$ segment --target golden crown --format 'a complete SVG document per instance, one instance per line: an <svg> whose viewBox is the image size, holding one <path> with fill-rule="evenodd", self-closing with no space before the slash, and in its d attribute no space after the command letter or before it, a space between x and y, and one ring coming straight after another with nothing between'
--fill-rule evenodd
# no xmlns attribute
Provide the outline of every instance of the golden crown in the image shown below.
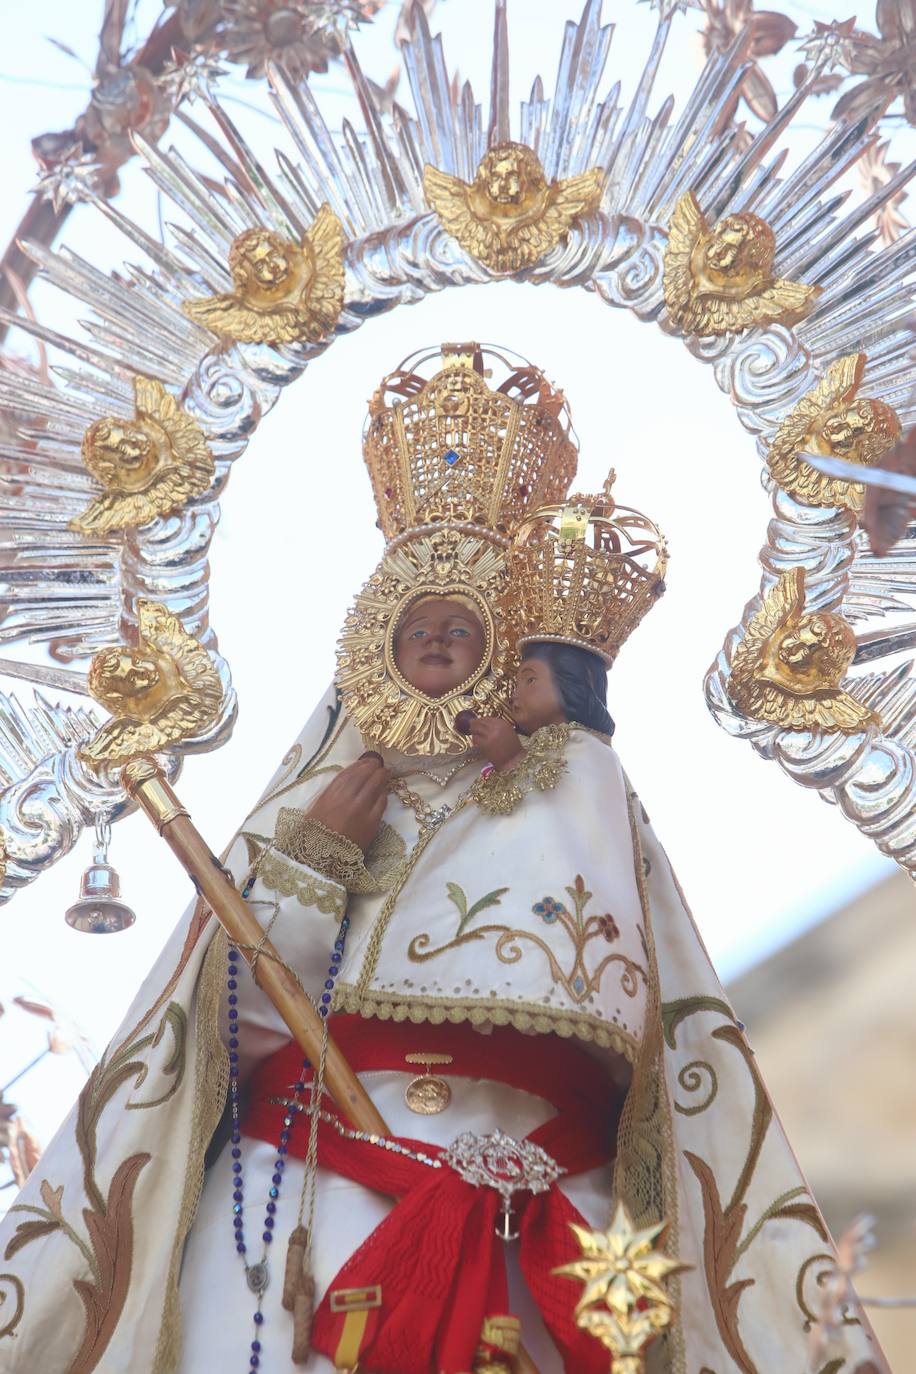
<svg viewBox="0 0 916 1374"><path fill-rule="evenodd" d="M538 369L528 364L518 365L486 345L442 345L441 354L414 355L384 379L371 401L363 451L372 482L381 528L387 543L419 527L442 523L471 525L500 536L511 536L531 511L563 500L577 468L577 450L563 393L552 387ZM506 375L494 391L484 378L498 371ZM419 370L433 359L439 365L435 375L427 378Z"/></svg>
<svg viewBox="0 0 916 1374"><path fill-rule="evenodd" d="M609 492L615 476L612 471L600 497L573 496L563 505L539 510L519 529L510 557L510 616L516 627L519 645L537 641L568 643L593 651L610 667L621 646L664 592L668 556L665 540L655 524L640 512L617 504Z"/></svg>

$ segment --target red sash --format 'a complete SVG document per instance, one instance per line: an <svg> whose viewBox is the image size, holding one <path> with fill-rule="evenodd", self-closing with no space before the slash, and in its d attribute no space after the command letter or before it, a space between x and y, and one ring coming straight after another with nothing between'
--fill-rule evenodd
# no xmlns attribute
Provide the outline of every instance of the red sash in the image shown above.
<svg viewBox="0 0 916 1374"><path fill-rule="evenodd" d="M378 1374L460 1374L471 1369L485 1318L509 1310L503 1243L495 1231L501 1198L494 1188L472 1186L450 1167L434 1168L369 1142L342 1138L331 1125L320 1123L318 1163L362 1185L401 1199L338 1272L316 1313L312 1333L313 1347L334 1358L344 1319L329 1301L334 1291L381 1288L381 1305L367 1321L359 1353L360 1367ZM483 1036L467 1024L418 1026L338 1015L332 1022L333 1036L355 1070L405 1069L405 1055L420 1049L453 1056L447 1074L501 1082L533 1093L557 1107L557 1115L526 1137L541 1147L570 1175L586 1172L613 1159L620 1094L599 1065L579 1044L548 1035L527 1036L507 1027ZM518 1219L520 1263L527 1285L564 1360L565 1374L606 1374L607 1356L597 1341L574 1325L575 1284L551 1271L579 1255L569 1223L588 1224L555 1183L544 1193L519 1192L512 1197L512 1209ZM301 1051L292 1042L260 1066L251 1085L251 1105L242 1122L243 1133L273 1143L278 1137L284 1107L269 1102L269 1097L288 1096L301 1068ZM304 1122L290 1134L289 1152L304 1158L308 1135ZM435 1159L441 1152L439 1146L396 1136L400 1145Z"/></svg>

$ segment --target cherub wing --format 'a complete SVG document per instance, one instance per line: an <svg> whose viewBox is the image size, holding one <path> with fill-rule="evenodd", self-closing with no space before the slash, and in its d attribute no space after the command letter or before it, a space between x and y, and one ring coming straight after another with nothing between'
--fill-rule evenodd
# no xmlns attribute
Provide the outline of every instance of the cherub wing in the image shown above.
<svg viewBox="0 0 916 1374"><path fill-rule="evenodd" d="M745 710L741 697L753 680L767 644L774 634L785 626L792 616L802 613L804 606L804 569L794 568L782 576L764 597L762 605L752 618L741 641L734 652L728 686L729 693L740 707Z"/></svg>
<svg viewBox="0 0 916 1374"><path fill-rule="evenodd" d="M778 483L800 499L812 504L843 505L847 497L851 497L856 485L829 478L796 456L821 416L852 401L860 383L866 360L865 354L855 353L841 358L834 362L815 387L801 399L781 424L772 442L767 458L769 470Z"/></svg>
<svg viewBox="0 0 916 1374"><path fill-rule="evenodd" d="M166 656L178 665L182 677L194 694L197 703L198 725L205 723L201 716L201 710L209 710L214 719L222 703L222 687L217 670L209 654L185 628L179 618L159 603L142 599L137 603L139 639L157 653ZM165 713L172 707L169 701L156 719L162 722L166 719ZM174 700L177 704L183 698L176 696Z"/></svg>
<svg viewBox="0 0 916 1374"><path fill-rule="evenodd" d="M257 311L233 293L183 302L182 309L190 318L221 337L227 337L239 342L265 343L290 342L302 337L302 313L299 308L288 304L281 305L270 311Z"/></svg>
<svg viewBox="0 0 916 1374"><path fill-rule="evenodd" d="M525 243L529 260L533 263L553 248L562 239L578 216L594 208L601 196L604 174L603 169L597 167L576 176L555 182L550 189L545 209L538 218L513 230L510 238Z"/></svg>
<svg viewBox="0 0 916 1374"><path fill-rule="evenodd" d="M872 711L841 688L812 697L797 697L781 692L776 687L769 687L768 691L778 699L769 704L779 712L778 718L781 724L797 729L818 727L825 730L852 733L863 729L870 723L878 723L878 719Z"/></svg>
<svg viewBox="0 0 916 1374"><path fill-rule="evenodd" d="M141 492L128 492L118 489L107 491L90 503L84 511L70 521L70 528L87 535L101 534L120 529L141 527L157 517L177 511L190 499L206 490L211 476L205 471L186 469L176 466L163 469Z"/></svg>
<svg viewBox="0 0 916 1374"><path fill-rule="evenodd" d="M692 299L694 283L690 265L694 250L701 237L709 234L709 229L695 196L690 190L679 198L672 214L668 229L668 241L664 255L664 292L666 305L673 320L678 323L689 309Z"/></svg>
<svg viewBox="0 0 916 1374"><path fill-rule="evenodd" d="M345 283L344 256L345 241L342 223L325 202L319 209L307 235L308 242L314 255L315 269L314 278L309 290L304 313L309 316L309 337L316 341L330 333L339 318L343 305Z"/></svg>
<svg viewBox="0 0 916 1374"><path fill-rule="evenodd" d="M81 746L80 755L96 763L107 762L120 762L135 756L160 750L170 741L162 733L157 724L134 717L118 717L107 721L90 740Z"/></svg>
<svg viewBox="0 0 916 1374"><path fill-rule="evenodd" d="M501 247L497 231L474 214L469 199L470 186L463 181L427 164L423 177L424 190L427 201L435 212L442 226L463 248L474 256L485 260L491 254L499 254Z"/></svg>
<svg viewBox="0 0 916 1374"><path fill-rule="evenodd" d="M715 313L717 321L725 326L716 332L736 332L752 327L771 323L794 324L808 314L821 289L817 286L811 286L783 279L778 279L759 291L740 300L715 299ZM710 304L709 298L704 298L704 305Z"/></svg>

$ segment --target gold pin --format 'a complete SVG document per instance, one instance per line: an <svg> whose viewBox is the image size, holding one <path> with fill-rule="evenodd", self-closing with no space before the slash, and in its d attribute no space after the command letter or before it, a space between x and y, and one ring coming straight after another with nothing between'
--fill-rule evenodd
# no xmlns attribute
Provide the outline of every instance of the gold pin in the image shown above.
<svg viewBox="0 0 916 1374"><path fill-rule="evenodd" d="M409 1064L421 1064L425 1066L425 1072L411 1081L405 1089L405 1101L410 1110L418 1114L427 1115L439 1114L450 1104L452 1094L448 1083L441 1076L431 1074L431 1065L444 1065L453 1063L453 1057L447 1054L425 1053L413 1053L405 1056L405 1061Z"/></svg>

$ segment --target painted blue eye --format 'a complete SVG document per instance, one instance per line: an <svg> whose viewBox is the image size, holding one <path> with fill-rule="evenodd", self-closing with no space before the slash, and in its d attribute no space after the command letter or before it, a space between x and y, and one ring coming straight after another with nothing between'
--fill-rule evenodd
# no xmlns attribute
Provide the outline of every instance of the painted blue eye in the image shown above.
<svg viewBox="0 0 916 1374"><path fill-rule="evenodd" d="M454 627L450 630L450 634L455 637L469 637L469 631L462 627Z"/></svg>

